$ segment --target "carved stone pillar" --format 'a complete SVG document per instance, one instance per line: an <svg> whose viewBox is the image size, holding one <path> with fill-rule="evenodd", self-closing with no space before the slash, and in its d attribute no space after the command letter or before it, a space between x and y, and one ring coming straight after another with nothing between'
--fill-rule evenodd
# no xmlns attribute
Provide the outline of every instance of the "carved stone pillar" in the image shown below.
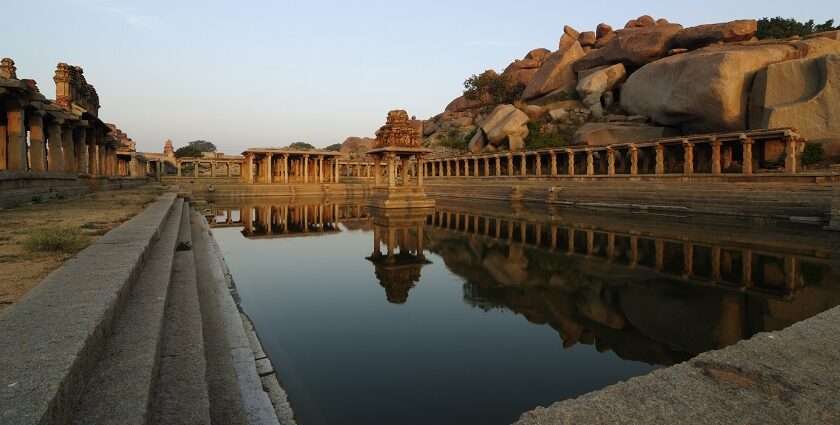
<svg viewBox="0 0 840 425"><path fill-rule="evenodd" d="M719 175L722 173L721 160L721 142L714 137L710 142L712 154L711 163L711 171L713 175Z"/></svg>
<svg viewBox="0 0 840 425"><path fill-rule="evenodd" d="M62 173L64 170L64 165L62 149L62 140L61 127L59 123L53 121L47 125L48 139L48 171L52 173Z"/></svg>
<svg viewBox="0 0 840 425"><path fill-rule="evenodd" d="M484 159L484 176L486 177L490 176L490 158L485 156L483 159Z"/></svg>
<svg viewBox="0 0 840 425"><path fill-rule="evenodd" d="M520 171L521 176L525 176L527 175L527 171L526 154L522 152L520 159L521 170Z"/></svg>
<svg viewBox="0 0 840 425"><path fill-rule="evenodd" d="M418 169L421 170L417 175L417 186L423 186L423 180L425 172L423 170L423 166L424 168L425 164L421 156L418 155L416 160L417 160Z"/></svg>
<svg viewBox="0 0 840 425"><path fill-rule="evenodd" d="M83 126L80 126L75 129L74 135L74 145L76 161L75 166L77 173L88 173L88 163L87 165L88 156L86 152L87 138L87 128Z"/></svg>
<svg viewBox="0 0 840 425"><path fill-rule="evenodd" d="M451 175L451 171L450 160L444 160L445 164L445 173L446 177L450 177Z"/></svg>
<svg viewBox="0 0 840 425"><path fill-rule="evenodd" d="M7 109L7 118L6 133L7 140L6 151L7 169L17 171L28 171L26 137L26 130L24 127L24 109L19 106L9 106Z"/></svg>
<svg viewBox="0 0 840 425"><path fill-rule="evenodd" d="M586 151L587 155L587 176L591 176L595 174L594 167L594 155L592 150L591 149L587 149Z"/></svg>
<svg viewBox="0 0 840 425"><path fill-rule="evenodd" d="M684 166L683 170L684 174L693 174L694 170L694 144L686 139L684 139L682 144L684 149Z"/></svg>
<svg viewBox="0 0 840 425"><path fill-rule="evenodd" d="M97 165L97 156L96 133L99 131L95 128L92 128L86 132L87 140L87 172L92 176L97 176L99 171ZM162 161L158 161L156 169L156 172L158 176L158 181L162 171L163 165Z"/></svg>
<svg viewBox="0 0 840 425"><path fill-rule="evenodd" d="M550 175L553 176L557 176L558 174L558 166L556 153L555 151L551 151L550 156Z"/></svg>
<svg viewBox="0 0 840 425"><path fill-rule="evenodd" d="M475 178L480 176L479 162L479 160L478 158L474 158L474 166L473 168Z"/></svg>
<svg viewBox="0 0 840 425"><path fill-rule="evenodd" d="M743 149L743 174L749 175L753 173L753 163L752 148L754 141L745 135L741 135L741 141Z"/></svg>
<svg viewBox="0 0 840 425"><path fill-rule="evenodd" d="M76 155L74 151L73 140L74 129L68 125L62 127L62 139L63 161L64 168L63 172L68 173L72 173L76 171L76 161L75 159Z"/></svg>
<svg viewBox="0 0 840 425"><path fill-rule="evenodd" d="M501 157L497 155L493 158L495 158L495 176L501 176Z"/></svg>
<svg viewBox="0 0 840 425"><path fill-rule="evenodd" d="M464 176L469 177L470 175L470 159L464 159Z"/></svg>
<svg viewBox="0 0 840 425"><path fill-rule="evenodd" d="M574 151L568 150L566 151L568 158L568 164L567 169L568 167L567 173L570 177L575 175L575 155Z"/></svg>
<svg viewBox="0 0 840 425"><path fill-rule="evenodd" d="M303 179L304 184L309 182L309 155L304 155L303 158L303 175L304 181Z"/></svg>
<svg viewBox="0 0 840 425"><path fill-rule="evenodd" d="M30 152L30 171L35 172L42 173L46 171L46 148L43 124L43 117L39 114L31 114L29 118Z"/></svg>
<svg viewBox="0 0 840 425"><path fill-rule="evenodd" d="M630 160L630 175L638 175L638 149L635 144L631 144L629 148Z"/></svg>
<svg viewBox="0 0 840 425"><path fill-rule="evenodd" d="M656 158L655 169L655 174L664 174L665 170L664 163L664 147L660 144L656 144L655 147Z"/></svg>
<svg viewBox="0 0 840 425"><path fill-rule="evenodd" d="M535 175L540 176L542 175L542 168L541 161L542 157L540 153L536 153L534 157L535 163Z"/></svg>
<svg viewBox="0 0 840 425"><path fill-rule="evenodd" d="M615 150L611 148L607 148L607 154L608 170L607 174L611 176L615 175Z"/></svg>
<svg viewBox="0 0 840 425"><path fill-rule="evenodd" d="M408 157L402 157L400 158L401 162L401 177L402 185L404 186L408 186L409 182L409 173L408 175L409 168Z"/></svg>
<svg viewBox="0 0 840 425"><path fill-rule="evenodd" d="M388 186L392 188L396 186L395 154L388 152L390 153L386 153L387 169Z"/></svg>
<svg viewBox="0 0 840 425"><path fill-rule="evenodd" d="M507 153L507 175L509 176L513 176L514 172L513 157L511 153Z"/></svg>

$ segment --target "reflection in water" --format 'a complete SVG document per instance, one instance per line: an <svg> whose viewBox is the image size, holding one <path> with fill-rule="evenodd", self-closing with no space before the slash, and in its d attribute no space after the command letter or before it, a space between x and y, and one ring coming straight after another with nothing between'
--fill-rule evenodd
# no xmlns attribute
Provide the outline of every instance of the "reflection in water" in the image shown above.
<svg viewBox="0 0 840 425"><path fill-rule="evenodd" d="M285 384L303 423L510 423L524 410L588 392L665 365L676 364L704 351L725 347L758 332L780 329L840 304L836 248L832 248L829 234L797 226L720 222L692 217L669 217L576 210L542 210L507 204L439 204L432 213L398 217L369 213L363 206L335 201L297 199L293 202L265 200L216 201L211 204L212 226L234 275L243 302Z"/></svg>

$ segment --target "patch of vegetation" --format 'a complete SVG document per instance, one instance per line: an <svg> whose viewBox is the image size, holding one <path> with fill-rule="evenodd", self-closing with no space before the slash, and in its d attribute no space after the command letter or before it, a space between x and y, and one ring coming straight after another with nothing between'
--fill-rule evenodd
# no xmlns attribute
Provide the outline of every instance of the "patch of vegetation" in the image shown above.
<svg viewBox="0 0 840 425"><path fill-rule="evenodd" d="M30 251L37 252L46 251L74 253L83 248L88 244L89 238L80 228L61 224L54 224L42 228L36 229L27 234L23 240L23 244L26 249Z"/></svg>
<svg viewBox="0 0 840 425"><path fill-rule="evenodd" d="M205 140L194 140L196 141L189 142L187 146L193 147L197 149L201 152L214 152L218 149L213 143Z"/></svg>
<svg viewBox="0 0 840 425"><path fill-rule="evenodd" d="M341 150L341 146L343 146L339 143L338 143L327 146L326 148L323 148L328 151L333 151L338 152Z"/></svg>
<svg viewBox="0 0 840 425"><path fill-rule="evenodd" d="M142 196L139 202L140 205L144 205L156 202L159 198L160 194L153 192L148 192Z"/></svg>
<svg viewBox="0 0 840 425"><path fill-rule="evenodd" d="M525 89L525 85L521 83L513 84L508 75L499 75L493 71L487 71L478 75L474 74L465 80L464 85L464 95L466 99L474 101L481 100L493 105L512 103L520 98Z"/></svg>
<svg viewBox="0 0 840 425"><path fill-rule="evenodd" d="M99 227L99 223L93 222L86 222L80 226L80 228L85 229L98 229Z"/></svg>
<svg viewBox="0 0 840 425"><path fill-rule="evenodd" d="M796 36L803 36L819 32L828 31L836 29L840 29L840 26L835 27L833 18L828 20L822 24L815 24L813 19L804 22L800 22L793 18L784 18L780 17L770 18L764 17L757 21L757 30L756 37L760 39L781 39Z"/></svg>
<svg viewBox="0 0 840 425"><path fill-rule="evenodd" d="M532 121L527 124L529 130L529 134L525 141L526 145L529 149L536 149L567 146L573 132L569 133L565 131L544 131L539 122Z"/></svg>
<svg viewBox="0 0 840 425"><path fill-rule="evenodd" d="M464 134L456 128L450 128L439 140L439 145L445 147L452 149L465 150L467 146L466 146L469 140L465 140Z"/></svg>
<svg viewBox="0 0 840 425"><path fill-rule="evenodd" d="M191 246L191 242L187 241L179 241L176 246L176 251L190 251L192 247Z"/></svg>
<svg viewBox="0 0 840 425"><path fill-rule="evenodd" d="M40 204L44 203L44 202L43 198L39 195L33 195L31 199L33 203Z"/></svg>
<svg viewBox="0 0 840 425"><path fill-rule="evenodd" d="M815 164L820 162L825 159L825 153L822 143L811 142L805 144L803 151L801 155L801 163L806 166Z"/></svg>
<svg viewBox="0 0 840 425"><path fill-rule="evenodd" d="M309 143L305 142L294 142L287 146L288 149L303 150L314 150L315 148L314 146Z"/></svg>
<svg viewBox="0 0 840 425"><path fill-rule="evenodd" d="M464 135L464 140L467 145L477 133L478 132L478 128L476 128L468 132Z"/></svg>
<svg viewBox="0 0 840 425"><path fill-rule="evenodd" d="M202 151L198 148L191 145L187 145L179 148L174 152L175 158L190 157L202 157Z"/></svg>

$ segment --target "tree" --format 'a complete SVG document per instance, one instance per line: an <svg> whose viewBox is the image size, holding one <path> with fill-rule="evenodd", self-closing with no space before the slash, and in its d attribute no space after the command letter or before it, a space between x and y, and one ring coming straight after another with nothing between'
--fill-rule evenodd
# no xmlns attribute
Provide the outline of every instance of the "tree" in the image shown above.
<svg viewBox="0 0 840 425"><path fill-rule="evenodd" d="M187 145L179 148L174 152L175 158L190 157L201 157L203 152L191 144Z"/></svg>
<svg viewBox="0 0 840 425"><path fill-rule="evenodd" d="M525 88L524 83L513 84L508 75L499 75L491 69L478 75L473 75L464 82L464 97L472 101L480 100L495 105L507 103L511 103L520 98Z"/></svg>
<svg viewBox="0 0 840 425"><path fill-rule="evenodd" d="M325 150L330 151L340 152L342 145L339 143L335 143L337 144L333 144L326 147Z"/></svg>
<svg viewBox="0 0 840 425"><path fill-rule="evenodd" d="M780 17L770 18L764 17L757 21L757 30L756 37L760 39L781 39L796 36L803 36L818 32L828 31L840 28L840 27L835 28L833 19L828 20L822 24L816 25L813 19L804 22L800 22L793 18L784 18Z"/></svg>
<svg viewBox="0 0 840 425"><path fill-rule="evenodd" d="M289 149L304 150L314 150L315 148L314 146L306 142L295 142L290 144L287 148Z"/></svg>
<svg viewBox="0 0 840 425"><path fill-rule="evenodd" d="M189 142L187 146L193 146L201 152L214 152L217 150L216 146L212 143L208 141L202 140L194 140L196 141Z"/></svg>

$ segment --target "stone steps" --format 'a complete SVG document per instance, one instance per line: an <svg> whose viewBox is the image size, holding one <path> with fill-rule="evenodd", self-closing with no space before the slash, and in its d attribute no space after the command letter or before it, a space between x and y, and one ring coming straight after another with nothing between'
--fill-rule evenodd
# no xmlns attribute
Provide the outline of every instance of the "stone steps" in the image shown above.
<svg viewBox="0 0 840 425"><path fill-rule="evenodd" d="M183 200L178 199L173 206L160 237L154 244L149 257L136 282L130 289L129 298L110 335L91 377L86 384L80 403L73 415L72 424L140 424L147 423L157 375L163 320L172 272L173 260L183 207Z"/></svg>

